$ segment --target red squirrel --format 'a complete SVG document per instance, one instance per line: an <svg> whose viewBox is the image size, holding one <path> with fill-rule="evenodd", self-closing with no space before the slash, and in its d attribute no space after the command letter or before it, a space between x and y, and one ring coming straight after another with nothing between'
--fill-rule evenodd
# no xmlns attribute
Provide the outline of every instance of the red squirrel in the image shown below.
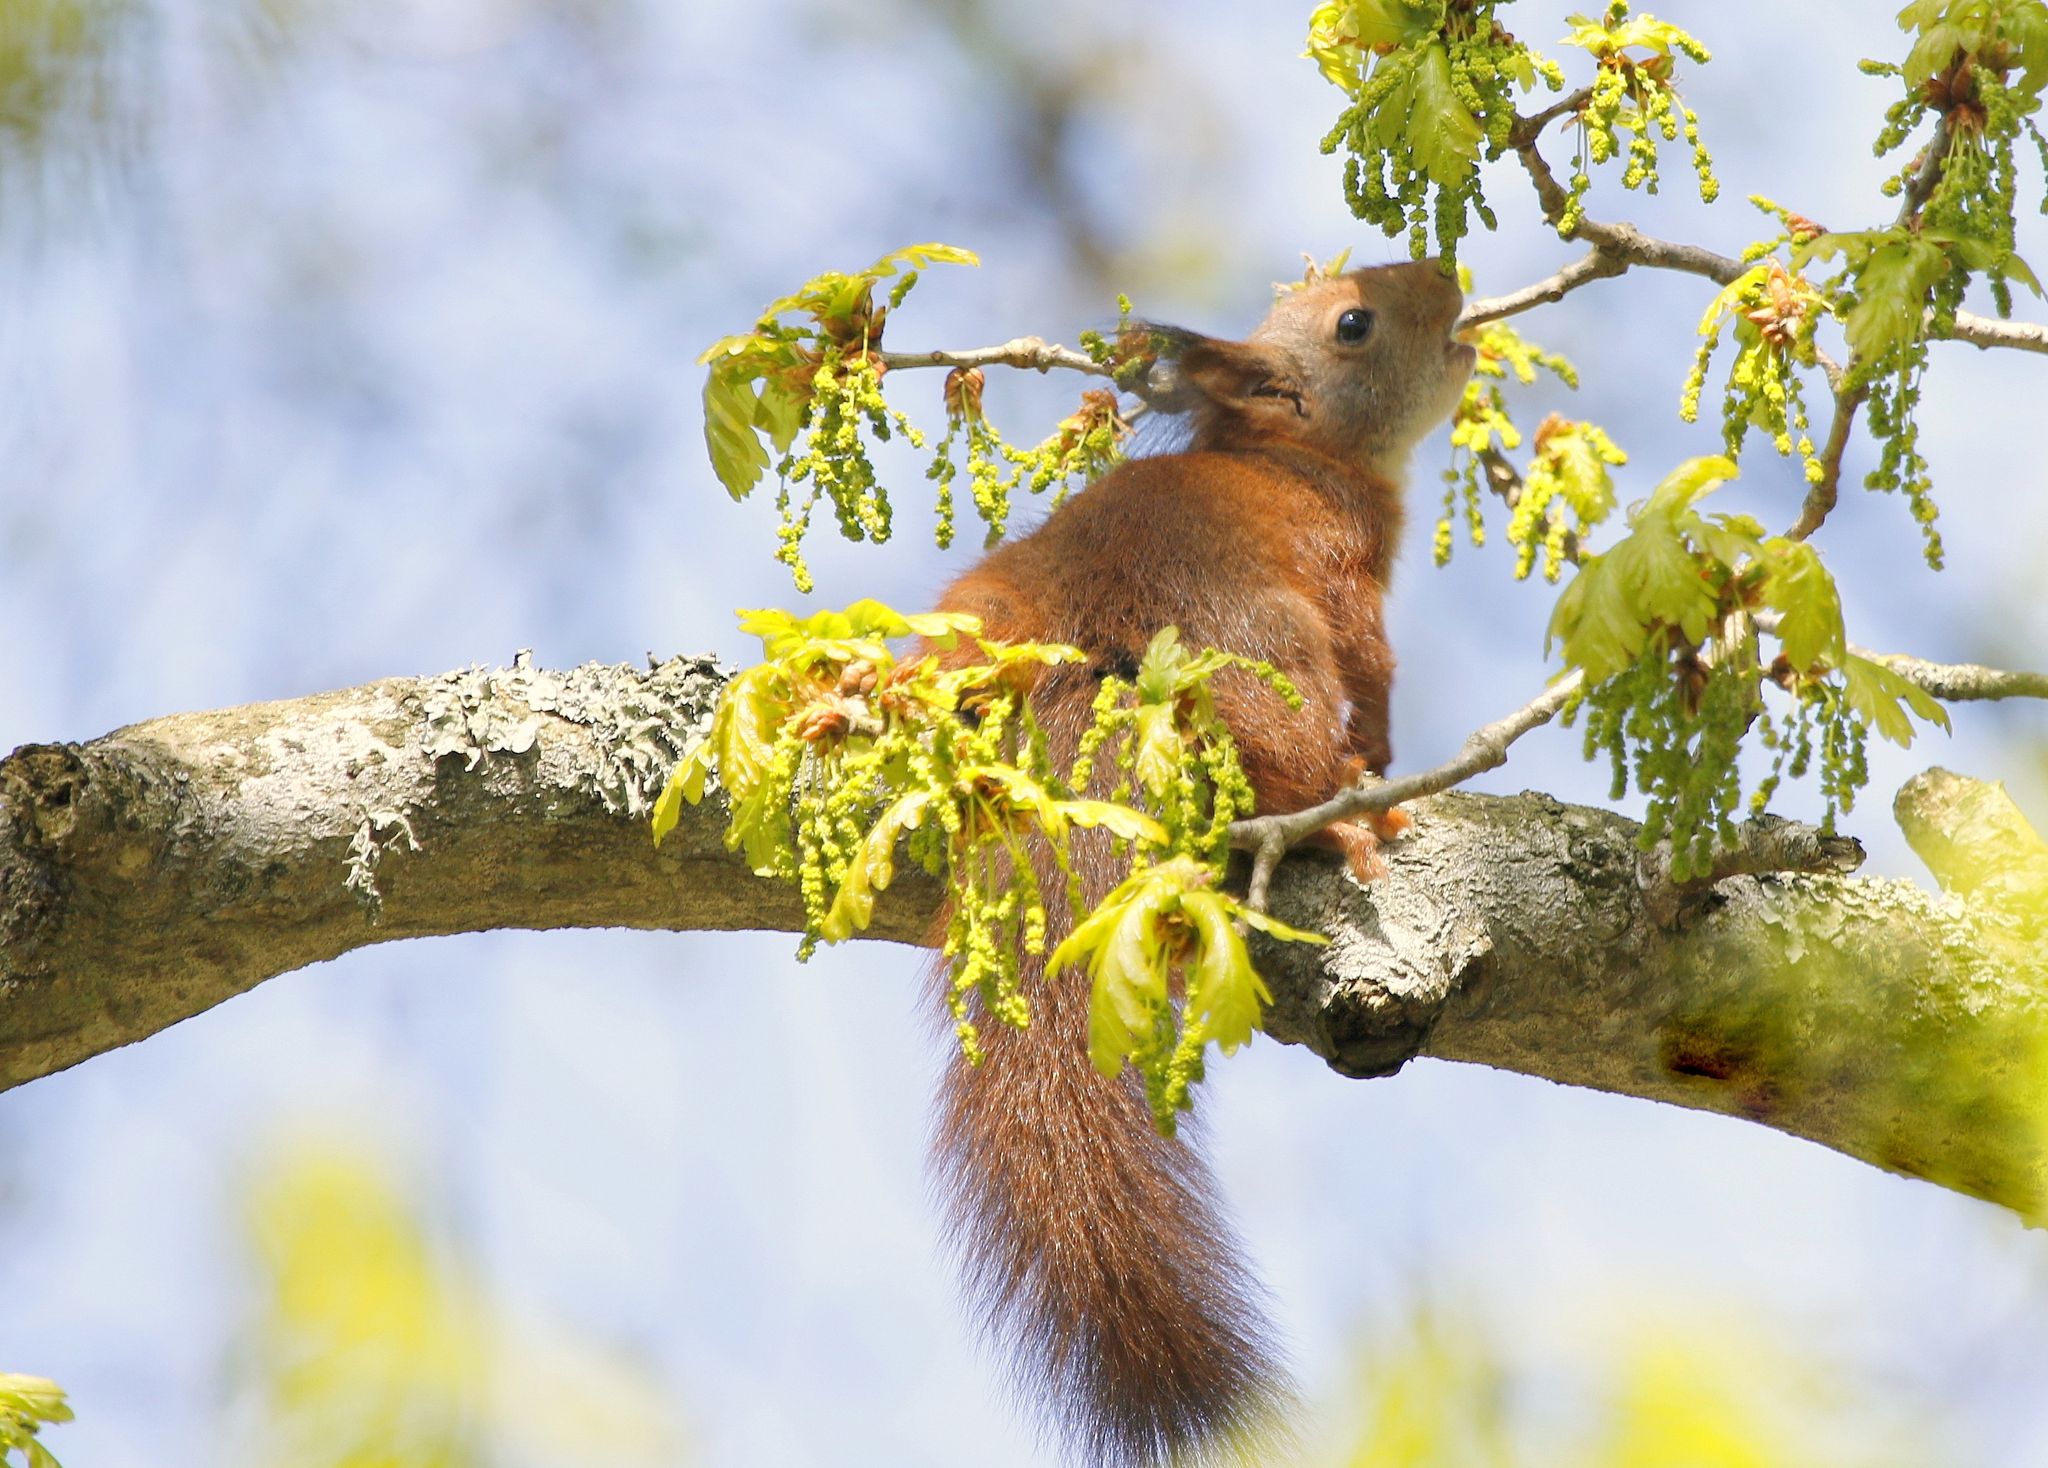
<svg viewBox="0 0 2048 1468"><path fill-rule="evenodd" d="M1433 260L1352 271L1287 293L1244 343L1162 331L1175 379L1163 405L1189 415L1187 450L1127 461L951 583L939 608L978 615L989 638L1074 644L1089 661L1043 671L1028 695L1056 753L1072 758L1102 676L1131 677L1152 634L1172 623L1188 648L1214 647L1277 665L1303 696L1298 711L1250 674L1219 675L1215 693L1262 811L1301 810L1390 761L1388 698L1393 669L1381 605L1402 522L1402 480L1412 447L1452 412L1473 364L1473 349L1452 339L1462 295ZM1076 1461L1103 1466L1179 1462L1254 1442L1289 1396L1256 1285L1223 1216L1203 1159L1186 1141L1158 1136L1134 1073L1104 1080L1087 1054L1088 986L1076 972L1042 984L1044 959L1024 955L1031 1027L983 1026L986 1060L974 1068L956 1055L941 1084L933 1163L967 1286L982 1323ZM1406 823L1397 812L1377 829L1347 823L1328 833L1362 878L1382 870L1376 844ZM1074 853L1087 901L1098 901L1122 875L1104 845L1080 843ZM1048 949L1065 934L1066 916L1055 910Z"/></svg>

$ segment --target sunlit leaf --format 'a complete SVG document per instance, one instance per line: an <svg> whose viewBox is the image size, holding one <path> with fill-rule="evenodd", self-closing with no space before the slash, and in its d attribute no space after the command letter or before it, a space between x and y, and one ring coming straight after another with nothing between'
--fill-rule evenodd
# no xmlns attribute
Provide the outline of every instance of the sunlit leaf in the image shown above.
<svg viewBox="0 0 2048 1468"><path fill-rule="evenodd" d="M903 794L887 808L868 833L821 926L821 933L827 942L841 942L870 926L876 896L893 882L895 848L905 834L921 825L931 810L934 796L928 789L916 789Z"/></svg>
<svg viewBox="0 0 2048 1468"><path fill-rule="evenodd" d="M1122 840L1162 848L1169 842L1167 832L1155 819L1129 806L1098 800L1067 800L1059 802L1059 809L1066 819L1080 827L1105 829Z"/></svg>
<svg viewBox="0 0 2048 1468"><path fill-rule="evenodd" d="M1824 660L1838 664L1846 655L1842 610L1835 582L1810 544L1777 538L1765 544L1762 562L1766 573L1759 589L1766 604L1781 613L1778 634L1788 661L1802 673Z"/></svg>
<svg viewBox="0 0 2048 1468"><path fill-rule="evenodd" d="M1460 185L1477 159L1485 133L1454 88L1448 54L1440 41L1423 46L1410 73L1407 124L1414 157L1433 182L1444 188Z"/></svg>
<svg viewBox="0 0 2048 1468"><path fill-rule="evenodd" d="M1179 903L1183 917L1194 927L1198 942L1198 958L1187 970L1187 1021L1229 1056L1250 1040L1273 996L1252 967L1248 951L1232 920L1236 905L1211 890L1184 894Z"/></svg>
<svg viewBox="0 0 2048 1468"><path fill-rule="evenodd" d="M1852 708L1889 741L1904 747L1912 743L1915 731L1907 710L1946 731L1951 728L1947 711L1926 692L1883 664L1851 654L1844 654L1841 665L1845 692Z"/></svg>

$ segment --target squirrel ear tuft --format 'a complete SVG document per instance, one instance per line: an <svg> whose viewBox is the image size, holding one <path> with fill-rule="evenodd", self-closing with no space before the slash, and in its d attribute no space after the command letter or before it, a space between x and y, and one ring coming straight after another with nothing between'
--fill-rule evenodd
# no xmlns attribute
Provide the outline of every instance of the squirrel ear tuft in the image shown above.
<svg viewBox="0 0 2048 1468"><path fill-rule="evenodd" d="M1155 409L1170 413L1193 413L1268 422L1275 414L1293 419L1305 413L1303 386L1289 361L1267 346L1203 336L1174 327L1144 326L1157 350L1157 363L1152 370L1147 396Z"/></svg>

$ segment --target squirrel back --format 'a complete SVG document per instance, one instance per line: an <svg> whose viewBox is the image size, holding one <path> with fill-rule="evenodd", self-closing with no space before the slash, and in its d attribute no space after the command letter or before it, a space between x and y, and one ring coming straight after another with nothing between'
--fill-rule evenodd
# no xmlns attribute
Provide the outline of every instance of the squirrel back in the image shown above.
<svg viewBox="0 0 2048 1468"><path fill-rule="evenodd" d="M1102 676L1131 677L1152 634L1172 623L1188 648L1214 647L1278 665L1303 696L1296 711L1249 674L1219 674L1214 695L1263 810L1294 810L1319 802L1390 759L1386 707L1393 666L1380 605L1401 523L1400 480L1413 445L1452 411L1473 362L1473 350L1450 340L1461 297L1432 261L1355 271L1287 294L1244 343L1155 328L1173 372L1163 405L1190 417L1188 451L1126 462L1062 506L1031 534L1000 547L948 587L939 607L979 615L990 639L1069 642L1090 659L1044 671L1028 694L1057 759L1072 760ZM1043 959L1024 954L1031 1027L984 1026L981 1066L953 1057L941 1084L933 1170L976 1314L1077 1462L1134 1466L1260 1450L1289 1395L1255 1281L1219 1208L1206 1163L1186 1140L1158 1136L1134 1073L1105 1080L1087 1058L1088 987L1077 975L1042 984ZM1097 903L1124 874L1103 841L1080 834L1073 855L1086 902ZM1363 826L1332 829L1361 875L1376 869L1375 835ZM1051 903L1048 952L1070 927L1060 903ZM1042 870L1041 890L1061 892L1063 879Z"/></svg>

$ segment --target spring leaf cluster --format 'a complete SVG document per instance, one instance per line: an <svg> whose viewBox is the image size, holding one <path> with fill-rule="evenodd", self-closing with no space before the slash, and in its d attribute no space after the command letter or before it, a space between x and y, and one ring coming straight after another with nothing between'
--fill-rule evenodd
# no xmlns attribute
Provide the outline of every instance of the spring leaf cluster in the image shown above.
<svg viewBox="0 0 2048 1468"><path fill-rule="evenodd" d="M1610 514L1617 503L1610 469L1627 462L1627 456L1598 425L1551 414L1539 425L1534 438L1534 457L1523 475L1506 534L1517 551L1515 578L1524 579L1531 573L1540 547L1546 581L1557 582L1569 551Z"/></svg>
<svg viewBox="0 0 2048 1468"><path fill-rule="evenodd" d="M1477 165L1506 152L1515 118L1514 93L1530 91L1540 78L1553 92L1564 85L1560 69L1514 38L1494 17L1503 0L1327 0L1312 13L1307 54L1351 100L1322 141L1324 153L1346 150L1345 194L1355 215L1392 236L1406 228L1412 255L1421 259L1434 246L1449 264L1474 215L1491 229L1496 222L1481 187Z"/></svg>
<svg viewBox="0 0 2048 1468"><path fill-rule="evenodd" d="M1573 28L1562 43L1584 49L1596 62L1595 76L1578 117L1578 150L1564 210L1556 223L1560 235L1570 237L1583 213L1583 201L1590 187L1589 167L1622 154L1621 132L1629 133L1622 186L1655 194L1658 187L1659 137L1669 142L1682 136L1690 146L1702 202L1714 202L1719 192L1710 157L1700 139L1697 115L1677 97L1673 81L1676 59L1680 54L1702 65L1711 59L1706 47L1684 29L1646 14L1630 16L1628 0L1614 0L1597 20L1578 13L1568 17Z"/></svg>
<svg viewBox="0 0 2048 1468"><path fill-rule="evenodd" d="M898 306L916 282L918 268L933 263L978 264L978 257L962 248L933 243L891 252L860 273L827 272L764 308L752 332L720 338L700 355L698 364L710 367L704 392L706 439L715 473L734 499L746 498L776 455L786 451L810 418L819 368L852 352L864 355L878 348L887 312L876 308L872 295L877 284L894 280L889 304Z"/></svg>
<svg viewBox="0 0 2048 1468"><path fill-rule="evenodd" d="M1946 713L1927 694L1884 666L1848 651L1836 585L1811 545L1766 534L1749 515L1703 513L1697 502L1737 472L1732 460L1713 456L1681 464L1628 518L1630 533L1603 553L1586 558L1555 608L1549 633L1567 664L1583 671L1586 685L1570 714L1585 717L1587 757L1605 752L1613 763L1615 799L1633 782L1649 798L1641 838L1646 848L1668 837L1678 881L1709 870L1716 848L1734 840L1733 818L1743 795L1737 755L1752 729L1773 759L1751 802L1759 811L1785 776L1798 778L1817 768L1828 829L1865 782L1865 742L1868 729L1904 745L1914 737L1913 717L1947 727ZM1759 649L1764 626L1774 627L1780 654L1766 663ZM1776 714L1764 698L1766 686L1790 697L1790 711Z"/></svg>
<svg viewBox="0 0 2048 1468"><path fill-rule="evenodd" d="M58 1461L37 1437L43 1426L71 1421L74 1416L63 1389L46 1378L0 1372L0 1468L13 1464L15 1453L20 1453L22 1468L60 1468Z"/></svg>
<svg viewBox="0 0 2048 1468"><path fill-rule="evenodd" d="M995 546L1005 532L1015 490L1022 486L1035 495L1051 490L1055 508L1073 483L1090 481L1118 462L1121 444L1132 432L1113 389L1086 390L1076 411L1061 420L1049 436L1033 448L1021 449L1005 441L983 412L985 374L978 368L955 368L947 376L943 390L949 429L937 445L926 475L936 486L936 541L942 549L951 545L956 529L955 484L961 468L955 456L964 446L968 491L985 528L984 545Z"/></svg>
<svg viewBox="0 0 2048 1468"><path fill-rule="evenodd" d="M761 637L766 660L729 680L707 730L673 772L652 814L657 843L675 829L682 805L703 800L714 773L732 807L726 839L760 874L796 882L806 914L800 957L867 929L878 896L895 881L898 850L943 882L950 900L944 947L957 1034L970 1061L982 1056L977 1017L1023 1026L1031 1020L1020 955L1045 955L1058 903L1078 918L1084 904L1072 852L1083 831L1129 861L1133 874L1106 906L1060 941L1055 966L1084 965L1091 978L1091 1054L1110 1071L1129 1058L1143 1075L1162 1129L1185 1107L1208 1044L1241 1045L1266 998L1235 924L1295 937L1220 891L1230 822L1251 809L1252 795L1210 685L1223 672L1267 680L1285 697L1293 692L1273 669L1222 653L1185 650L1171 627L1154 638L1131 681L1105 677L1073 764L1062 767L1025 698L1040 677L1084 656L1071 646L986 641L976 618L954 613L903 615L871 600L801 619L776 610L744 613L742 628ZM888 640L917 635L930 650L899 660Z"/></svg>
<svg viewBox="0 0 2048 1468"><path fill-rule="evenodd" d="M1927 340L1950 332L1972 275L1985 279L2000 315L2009 315L2014 280L2040 295L2042 286L2015 252L2015 218L2019 192L2017 143L2029 139L2048 171L2048 142L2036 118L2048 80L2048 5L2041 0L1915 0L1898 13L1898 23L1914 38L1904 63L1865 61L1866 73L1898 79L1904 93L1888 110L1875 148L1880 157L1903 147L1924 122L1934 123L1933 137L1885 184L1887 193L1907 200L1900 222L1886 229L1822 236L1796 257L1839 260L1839 272L1826 283L1849 337L1851 386L1868 392L1870 426L1881 447L1879 465L1866 479L1868 487L1903 493L1923 533L1928 563L1938 568L1943 558L1929 467L1920 449L1915 413L1927 361Z"/></svg>
<svg viewBox="0 0 2048 1468"><path fill-rule="evenodd" d="M1444 471L1445 497L1435 532L1435 560L1440 566L1450 559L1454 541L1453 522L1461 510L1473 545L1485 544L1482 476L1506 471L1501 456L1523 444L1523 434L1510 417L1503 389L1510 375L1523 386L1535 382L1539 368L1576 389L1577 371L1565 357L1537 347L1504 322L1494 320L1467 333L1475 352L1475 367L1451 420L1451 465ZM1530 575L1540 548L1546 577L1554 582L1572 547L1613 510L1614 494L1609 468L1626 462L1626 456L1598 426L1551 415L1536 430L1533 461L1518 479L1507 534L1517 553L1517 579Z"/></svg>
<svg viewBox="0 0 2048 1468"><path fill-rule="evenodd" d="M1803 275L1772 255L1763 255L1712 299L1697 329L1702 341L1682 391L1680 417L1688 423L1696 420L1709 368L1726 329L1736 347L1724 387L1721 418L1725 453L1738 461L1752 427L1766 433L1780 456L1798 453L1807 482L1818 483L1825 469L1813 443L1800 371L1816 366L1815 332L1832 311L1826 295ZM1756 200L1760 207L1775 208L1766 201Z"/></svg>
<svg viewBox="0 0 2048 1468"><path fill-rule="evenodd" d="M1115 1076L1128 1058L1145 1078L1154 1119L1165 1131L1190 1103L1190 1088L1202 1078L1207 1045L1213 1043L1227 1056L1249 1041L1272 996L1252 965L1241 927L1247 926L1288 941L1326 941L1242 905L1219 888L1220 868L1187 855L1140 866L1075 926L1049 957L1048 977L1070 967L1085 966L1093 986L1088 1040L1091 1062L1104 1076Z"/></svg>
<svg viewBox="0 0 2048 1468"><path fill-rule="evenodd" d="M893 534L893 505L873 462L868 443L900 439L921 450L926 435L883 394L882 338L888 317L915 285L922 266L979 263L973 252L942 244L921 244L892 252L858 273L828 272L765 307L752 331L715 341L698 360L709 369L704 390L705 436L715 473L735 500L747 497L772 467L777 479L778 559L789 568L799 591L813 586L802 547L820 504L829 505L844 538L884 543ZM994 543L1003 534L1012 490L1022 483L1034 493L1093 477L1114 463L1129 426L1117 411L1114 393L1096 391L1042 443L1026 449L1005 443L982 412L980 372L950 377L945 391L949 428L926 474L939 485L939 544L952 539L956 444L964 437L970 493ZM887 283L885 303L874 296Z"/></svg>

